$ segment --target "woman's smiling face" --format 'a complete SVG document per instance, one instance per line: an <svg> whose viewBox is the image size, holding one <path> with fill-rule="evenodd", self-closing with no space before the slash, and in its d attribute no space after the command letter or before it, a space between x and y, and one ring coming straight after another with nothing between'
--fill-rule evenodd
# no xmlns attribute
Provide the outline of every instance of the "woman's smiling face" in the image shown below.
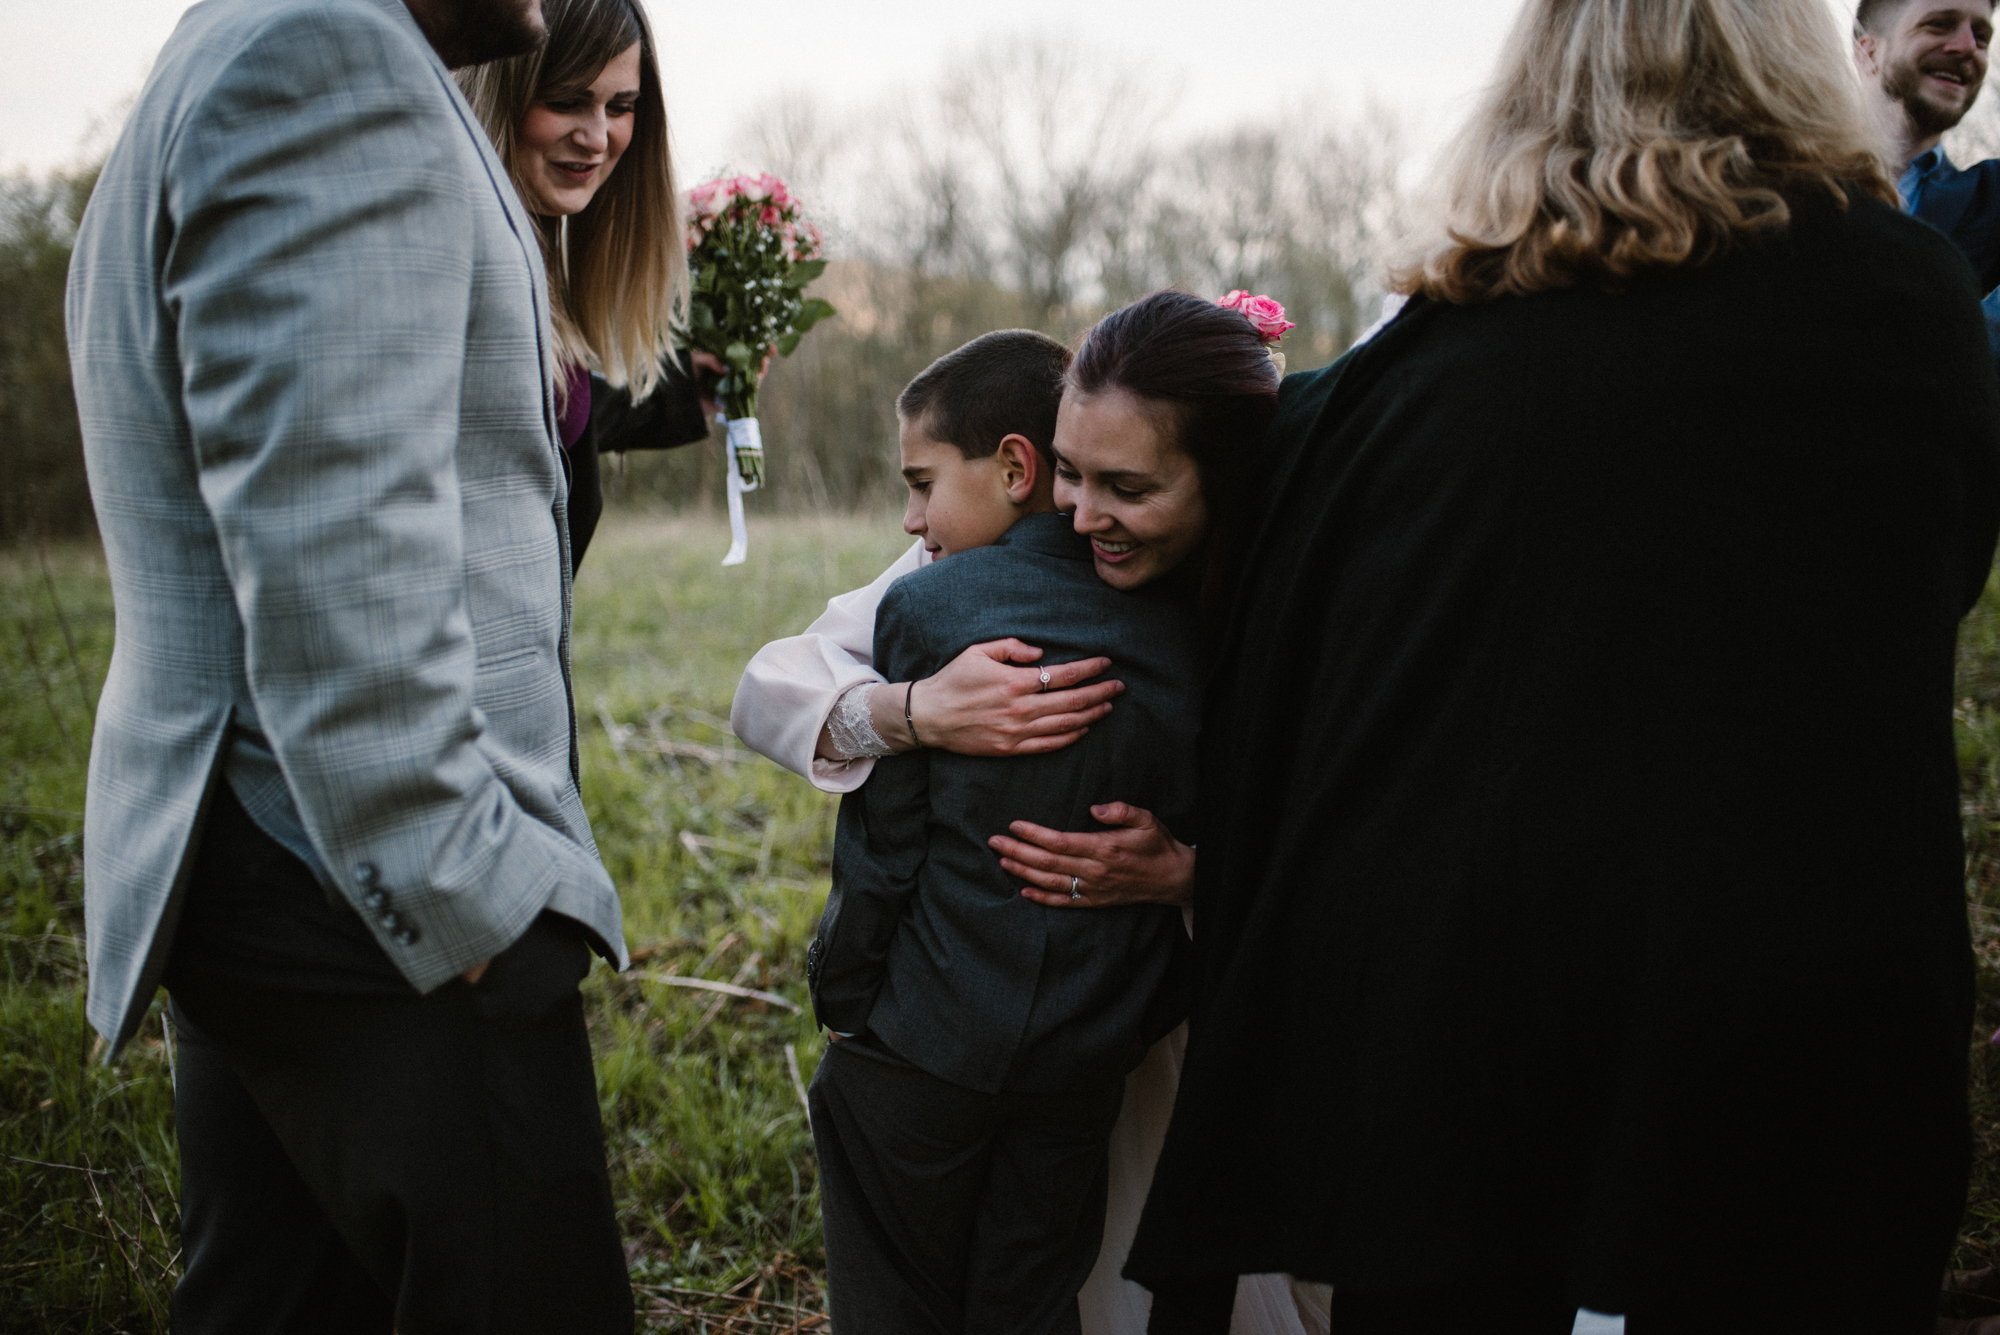
<svg viewBox="0 0 2000 1335"><path fill-rule="evenodd" d="M518 172L530 211L545 217L570 216L582 211L611 174L632 138L635 106L641 89L641 45L636 42L609 61L589 88L532 105L517 130L515 152L522 168Z"/></svg>
<svg viewBox="0 0 2000 1335"><path fill-rule="evenodd" d="M1123 389L1109 388L1092 393L1064 392L1055 433L1055 498L1058 509L1071 515L1075 530L1091 539L1096 572L1104 582L1123 591L1140 587L1178 568L1200 546L1210 519L1197 464L1171 440L1166 414Z"/></svg>

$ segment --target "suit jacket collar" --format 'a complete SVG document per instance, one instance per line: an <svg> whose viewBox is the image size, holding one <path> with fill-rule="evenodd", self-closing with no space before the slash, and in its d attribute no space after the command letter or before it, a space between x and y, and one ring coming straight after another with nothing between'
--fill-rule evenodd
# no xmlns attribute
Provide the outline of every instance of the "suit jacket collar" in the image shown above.
<svg viewBox="0 0 2000 1335"><path fill-rule="evenodd" d="M538 235L505 168L484 129L465 100L454 76L443 64L403 0L362 0L386 13L407 30L429 60L458 116L462 131L471 139L517 240L530 273L537 316L537 343L544 383L544 417L551 448L559 450L560 435L555 413L553 336L548 291Z"/></svg>
<svg viewBox="0 0 2000 1335"><path fill-rule="evenodd" d="M1899 184L1898 194L1904 199L1905 211L1918 216L1952 236L1975 200L1975 191L1967 186L1977 177L1970 178L1953 165L1941 146L1915 158Z"/></svg>
<svg viewBox="0 0 2000 1335"><path fill-rule="evenodd" d="M1088 561L1093 557L1088 539L1075 532L1070 516L1057 513L1030 514L1019 520L996 542L995 546L1013 546L1064 559Z"/></svg>

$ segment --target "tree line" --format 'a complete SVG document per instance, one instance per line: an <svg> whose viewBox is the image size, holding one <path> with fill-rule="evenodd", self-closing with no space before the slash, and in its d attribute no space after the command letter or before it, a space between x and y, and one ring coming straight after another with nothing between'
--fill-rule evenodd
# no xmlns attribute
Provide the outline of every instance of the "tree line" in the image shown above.
<svg viewBox="0 0 2000 1335"><path fill-rule="evenodd" d="M899 506L894 397L931 360L983 331L1023 326L1072 342L1105 311L1164 286L1218 297L1236 287L1277 296L1299 326L1283 344L1291 370L1321 365L1341 353L1380 310L1382 267L1406 239L1408 154L1397 118L1377 108L1340 116L1293 109L1221 130L1179 137L1160 129L1179 91L1156 73L1072 44L1026 38L994 41L947 64L935 79L879 103L843 112L796 92L756 108L736 138L734 167L772 170L786 179L829 228L834 265L814 289L839 311L771 372L761 399L770 493L752 508ZM656 457L635 454L607 475L609 494L660 506L717 505L722 492L719 451L687 450Z"/></svg>
<svg viewBox="0 0 2000 1335"><path fill-rule="evenodd" d="M814 290L839 310L772 370L761 395L770 483L753 510L884 508L898 503L894 396L933 358L989 329L1027 326L1071 342L1106 310L1163 286L1216 296L1236 287L1276 295L1299 326L1283 345L1291 370L1322 364L1342 352L1379 309L1381 265L1404 238L1406 145L1396 119L1380 110L1327 116L1300 107L1230 128L1179 137L1161 129L1179 90L1156 73L1075 45L1026 38L992 41L880 104L840 111L801 94L780 95L752 111L736 140L733 168L773 170L789 180L829 230L833 264ZM0 543L87 532L92 524L62 328L63 289L71 244L95 171L0 178L0 437L12 466L0 499ZM720 504L721 452L714 443L608 465L611 499L674 508Z"/></svg>

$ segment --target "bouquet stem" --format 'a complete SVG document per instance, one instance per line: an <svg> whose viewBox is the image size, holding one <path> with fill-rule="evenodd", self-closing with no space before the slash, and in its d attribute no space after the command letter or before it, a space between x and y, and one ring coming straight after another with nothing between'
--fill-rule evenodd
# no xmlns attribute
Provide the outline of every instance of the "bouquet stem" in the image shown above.
<svg viewBox="0 0 2000 1335"><path fill-rule="evenodd" d="M760 426L756 417L725 418L727 435L726 456L726 487L728 512L731 529L731 545L722 563L725 567L742 564L747 557L747 533L742 496L761 485L763 467Z"/></svg>

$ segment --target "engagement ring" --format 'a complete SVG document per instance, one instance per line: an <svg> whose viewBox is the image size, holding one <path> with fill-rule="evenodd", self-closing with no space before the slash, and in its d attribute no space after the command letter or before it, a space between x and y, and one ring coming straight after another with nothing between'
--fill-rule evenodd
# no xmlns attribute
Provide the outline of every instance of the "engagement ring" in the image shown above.
<svg viewBox="0 0 2000 1335"><path fill-rule="evenodd" d="M1078 876L1072 876L1072 883L1069 898L1073 901L1081 900L1082 895L1079 883L1080 879Z"/></svg>
<svg viewBox="0 0 2000 1335"><path fill-rule="evenodd" d="M1045 692L1049 689L1052 679L1046 668L1042 668L1039 673L1040 683L1040 691Z"/></svg>

